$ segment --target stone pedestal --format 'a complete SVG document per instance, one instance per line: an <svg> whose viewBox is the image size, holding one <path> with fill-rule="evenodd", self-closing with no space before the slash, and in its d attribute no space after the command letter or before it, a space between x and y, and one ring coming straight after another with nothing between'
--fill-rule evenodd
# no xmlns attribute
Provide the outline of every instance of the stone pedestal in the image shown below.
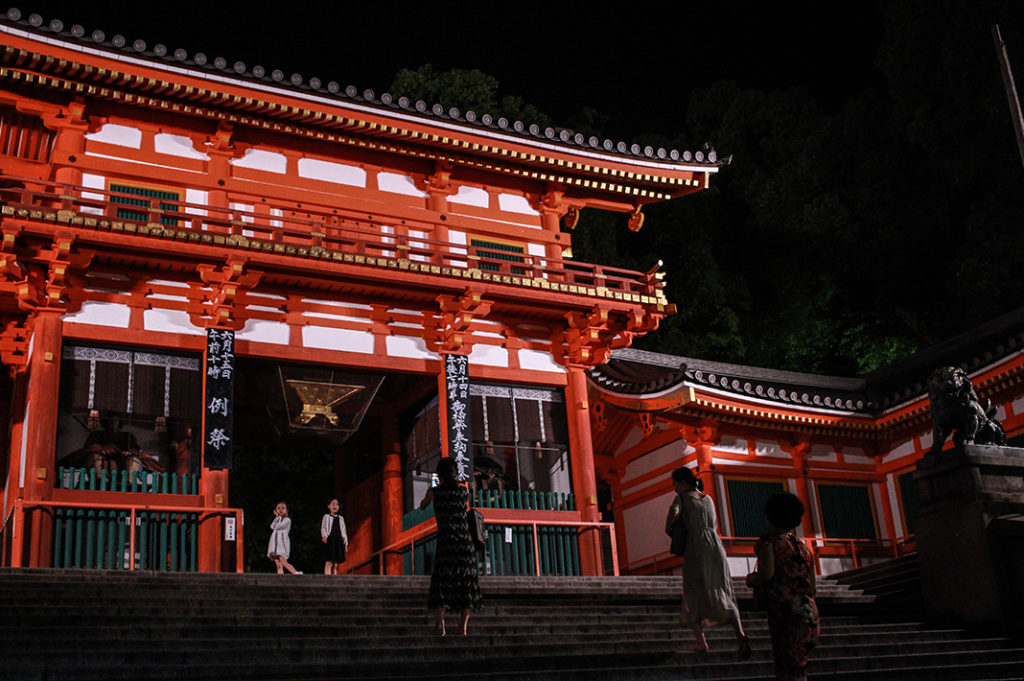
<svg viewBox="0 0 1024 681"><path fill-rule="evenodd" d="M954 616L973 624L1001 623L1017 627L1022 626L1016 617L1024 606L1024 449L983 445L964 445L936 456L928 455L919 461L915 475L919 491L919 517L916 527L923 600L929 615Z"/></svg>

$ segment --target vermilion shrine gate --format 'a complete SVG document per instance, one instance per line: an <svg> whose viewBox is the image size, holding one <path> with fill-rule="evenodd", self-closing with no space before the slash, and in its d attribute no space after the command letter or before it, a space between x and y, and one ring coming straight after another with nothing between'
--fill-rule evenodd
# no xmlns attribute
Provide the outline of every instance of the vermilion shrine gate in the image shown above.
<svg viewBox="0 0 1024 681"><path fill-rule="evenodd" d="M134 42L12 11L0 23L0 147L2 360L8 371L5 411L13 423L4 451L4 565L213 570L241 568L243 521L228 495L233 452L260 445L271 427L325 433L338 443L336 490L355 514L349 569L397 571L417 559L410 547L430 533L431 521L407 514L424 491L437 456L450 448L444 357L468 356L474 486L489 523L506 527L498 571L607 572L615 567L598 506L586 371L672 313L658 271L624 271L572 260L570 232L583 208L630 212L630 227L640 228L643 206L705 189L719 165L714 155L637 147L392 97ZM373 455L357 474L341 443L347 440ZM375 419L373 438L359 427L367 413Z"/></svg>

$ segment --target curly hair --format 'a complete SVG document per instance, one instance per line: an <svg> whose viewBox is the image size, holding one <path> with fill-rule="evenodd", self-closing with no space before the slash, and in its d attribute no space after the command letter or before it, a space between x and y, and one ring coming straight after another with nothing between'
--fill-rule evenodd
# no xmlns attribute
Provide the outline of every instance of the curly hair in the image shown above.
<svg viewBox="0 0 1024 681"><path fill-rule="evenodd" d="M802 501L794 494L787 492L773 494L768 499L764 507L764 513L767 519L778 528L785 530L791 530L800 524L805 511L805 507Z"/></svg>

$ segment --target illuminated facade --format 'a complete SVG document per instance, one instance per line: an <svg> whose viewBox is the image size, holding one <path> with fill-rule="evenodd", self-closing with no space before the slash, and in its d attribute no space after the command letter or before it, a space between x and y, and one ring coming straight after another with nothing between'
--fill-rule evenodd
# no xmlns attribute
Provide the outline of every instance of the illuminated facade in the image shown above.
<svg viewBox="0 0 1024 681"><path fill-rule="evenodd" d="M631 228L640 229L643 205L703 190L720 165L713 152L681 152L638 147L322 82L84 30L12 11L0 20L0 184L2 251L0 355L9 373L4 405L12 423L4 450L4 565L217 570L242 568L242 518L228 494L237 460L270 440L297 449L304 433L337 446L334 491L345 499L352 541L350 569L395 571L425 526L409 514L439 453L449 449L445 356L468 357L475 478L488 521L537 534L579 532L578 573L606 572L608 549L598 546L599 516L586 371L672 313L658 272L624 271L571 260L571 232L583 208L629 212ZM225 393L212 392L212 378L228 382Z"/></svg>

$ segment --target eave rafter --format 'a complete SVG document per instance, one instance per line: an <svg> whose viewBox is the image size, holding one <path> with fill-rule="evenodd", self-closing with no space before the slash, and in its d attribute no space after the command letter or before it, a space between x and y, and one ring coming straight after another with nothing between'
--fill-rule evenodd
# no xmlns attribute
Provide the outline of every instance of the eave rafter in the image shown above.
<svg viewBox="0 0 1024 681"><path fill-rule="evenodd" d="M428 124L387 118L382 114L349 111L283 96L277 102L256 90L246 91L237 86L215 90L195 77L177 82L121 70L116 61L108 69L66 58L56 58L14 45L1 45L0 50L0 82L62 92L75 97L87 97L293 135L361 148L449 163L470 168L559 185L581 193L616 197L610 207L635 213L639 205L669 199L704 188L715 166L682 168L665 164L638 165L616 160L600 161L557 149L511 141L498 145L480 133L439 129Z"/></svg>

